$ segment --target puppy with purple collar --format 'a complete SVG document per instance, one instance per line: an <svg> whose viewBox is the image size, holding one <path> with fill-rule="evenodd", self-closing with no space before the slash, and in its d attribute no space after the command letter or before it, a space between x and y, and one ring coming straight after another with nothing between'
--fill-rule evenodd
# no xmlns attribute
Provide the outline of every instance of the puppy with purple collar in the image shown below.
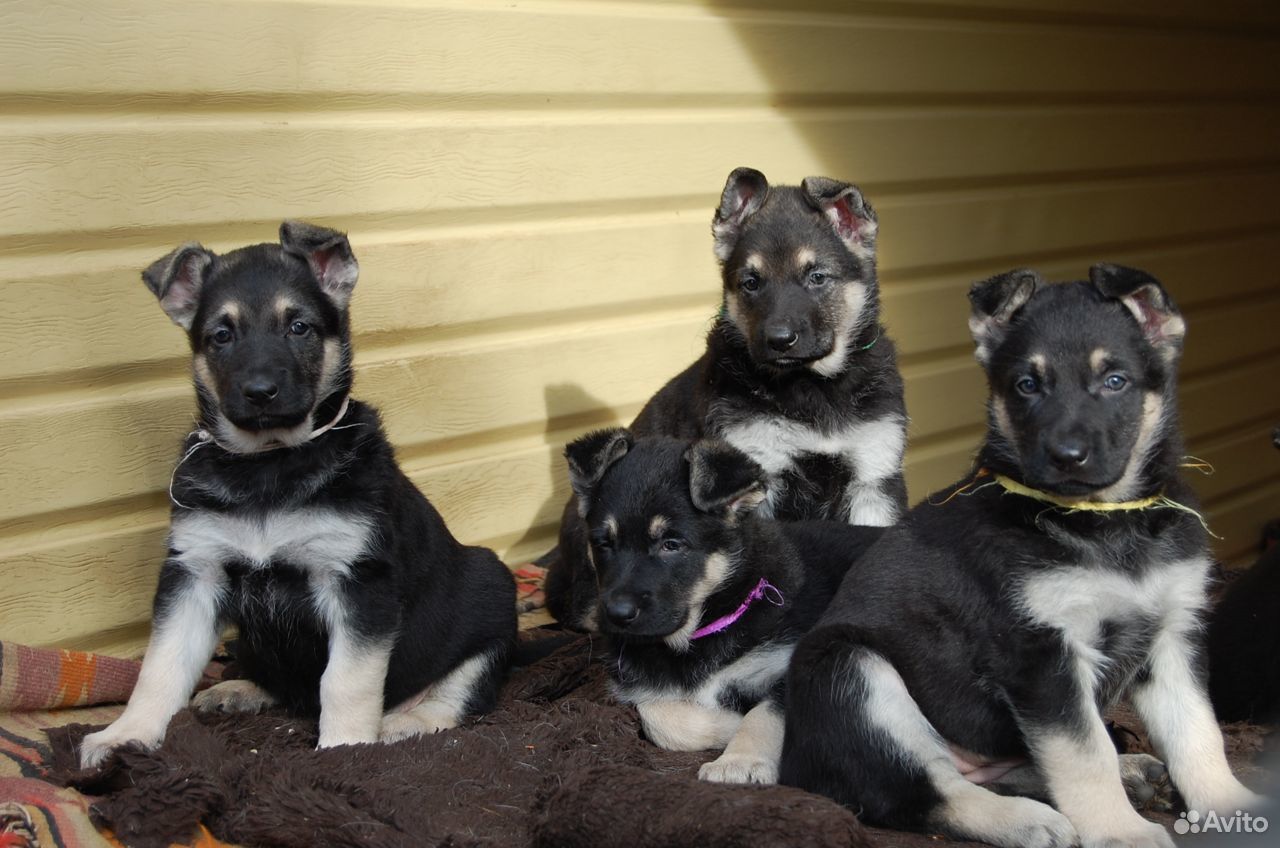
<svg viewBox="0 0 1280 848"><path fill-rule="evenodd" d="M172 503L168 550L155 595L152 633L135 691L119 720L83 740L81 764L94 767L121 745L158 746L173 715L186 705L225 625L238 627L238 657L246 679L223 682L195 697L196 709L253 712L276 704L301 714L318 715L320 747L393 740L456 726L464 716L491 709L514 647L516 630L514 578L490 550L462 545L451 535L439 514L401 471L375 409L351 397L352 355L348 306L359 268L344 233L300 222L284 222L277 243L252 245L219 256L195 243L181 246L146 269L142 278L167 314L188 336L198 407L198 428L186 438L170 487Z"/></svg>
<svg viewBox="0 0 1280 848"><path fill-rule="evenodd" d="M793 647L823 611L852 562L884 529L833 522L781 522L751 515L766 496L767 473L746 455L726 442L707 440L691 443L664 437L637 438L624 429L588 433L565 448L580 516L589 532L591 561L599 579L596 615L610 652L614 696L637 707L648 739L667 750L725 749L719 758L702 766L700 778L722 782L775 782L782 742L782 684Z"/></svg>

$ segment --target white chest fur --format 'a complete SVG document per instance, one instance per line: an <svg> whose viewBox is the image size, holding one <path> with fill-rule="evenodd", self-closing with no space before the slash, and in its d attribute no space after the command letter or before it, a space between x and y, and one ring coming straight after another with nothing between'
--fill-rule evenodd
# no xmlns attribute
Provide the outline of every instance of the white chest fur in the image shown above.
<svg viewBox="0 0 1280 848"><path fill-rule="evenodd" d="M750 651L738 659L716 671L691 690L676 690L645 686L629 686L622 684L616 687L615 693L620 701L636 704L647 703L676 698L689 701L705 708L719 708L722 693L731 689L750 698L762 698L786 671L795 645L766 643Z"/></svg>
<svg viewBox="0 0 1280 848"><path fill-rule="evenodd" d="M363 516L322 508L309 508L271 512L251 518L202 511L176 517L171 525L169 543L179 560L191 570L221 569L228 562L237 561L252 567L264 567L273 563L285 563L312 573L346 573L350 566L367 548L372 528L370 520Z"/></svg>
<svg viewBox="0 0 1280 848"><path fill-rule="evenodd" d="M1154 622L1159 629L1170 628L1181 631L1195 626L1197 613L1204 604L1207 563L1202 557L1165 564L1156 564L1138 578L1087 565L1057 568L1032 576L1021 588L1021 607L1034 622L1060 630L1078 657L1096 677L1104 668L1107 659L1099 652L1104 628L1109 623L1125 623L1143 620Z"/></svg>
<svg viewBox="0 0 1280 848"><path fill-rule="evenodd" d="M829 433L804 424L779 417L760 417L726 427L721 434L724 439L753 458L769 475L774 476L793 468L797 460L804 455L822 455L843 459L851 465L854 474L849 486L850 522L880 525L891 524L897 511L889 500L878 493L878 482L900 473L905 446L905 423L899 416L889 415L872 421L859 421ZM772 497L766 500L765 516L771 514Z"/></svg>

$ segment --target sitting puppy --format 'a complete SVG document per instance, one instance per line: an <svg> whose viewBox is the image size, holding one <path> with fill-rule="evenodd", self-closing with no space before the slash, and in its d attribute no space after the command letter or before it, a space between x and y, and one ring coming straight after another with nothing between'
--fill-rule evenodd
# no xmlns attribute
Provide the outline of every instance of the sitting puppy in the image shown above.
<svg viewBox="0 0 1280 848"><path fill-rule="evenodd" d="M182 246L144 271L143 279L172 320L189 334L200 427L188 437L172 479L169 548L155 596L153 630L136 688L121 718L83 740L81 765L97 766L113 748L128 743L159 745L171 717L186 704L226 622L239 627L238 656L247 678L220 683L196 697L196 708L253 711L274 704L319 716L319 746L392 740L455 726L464 715L491 709L515 641L514 578L490 550L460 545L438 514L398 467L375 410L353 398L348 304L359 270L345 235L306 223L286 222L280 228L280 244L258 244L218 256L194 243Z"/></svg>
<svg viewBox="0 0 1280 848"><path fill-rule="evenodd" d="M989 430L973 480L927 499L880 539L847 578L823 618L796 649L789 675L781 782L829 795L885 827L935 831L1003 846L1172 846L1167 832L1137 814L1126 800L1121 767L1100 711L1127 693L1167 763L1169 776L1191 809L1229 816L1262 801L1233 778L1199 670L1200 629L1209 563L1206 530L1177 468L1183 451L1177 425L1175 374L1185 324L1159 282L1139 270L1096 264L1088 281L1045 286L1033 271L1013 271L973 286L970 324L990 386ZM981 782L1006 792L1041 796L1053 804L990 792Z"/></svg>
<svg viewBox="0 0 1280 848"><path fill-rule="evenodd" d="M893 345L880 322L875 243L878 219L857 186L821 177L808 177L799 187L771 186L761 172L741 167L729 175L712 227L723 280L723 309L709 333L704 355L660 390L641 411L630 428L636 436L663 435L686 440L716 437L742 450L769 474L767 492L758 512L782 520L821 519L882 527L894 523L906 509L906 489L902 473L906 420L902 386ZM547 604L553 616L573 628L594 629L595 578L587 558L587 532L571 501L562 517L559 550L548 555Z"/></svg>
<svg viewBox="0 0 1280 848"><path fill-rule="evenodd" d="M590 433L566 447L570 477L591 542L590 554L600 578L600 623L610 645L615 696L636 706L649 739L668 750L726 749L721 757L701 767L700 778L724 782L775 782L782 737L780 686L793 646L824 609L849 565L882 530L833 522L782 523L748 516L766 497L764 470L736 449L722 442L704 441L692 444L664 437L634 438L624 429Z"/></svg>

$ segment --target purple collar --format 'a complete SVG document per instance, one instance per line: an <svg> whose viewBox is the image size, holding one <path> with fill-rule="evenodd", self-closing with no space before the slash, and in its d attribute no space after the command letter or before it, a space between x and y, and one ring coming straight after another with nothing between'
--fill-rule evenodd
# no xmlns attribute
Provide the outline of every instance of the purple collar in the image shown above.
<svg viewBox="0 0 1280 848"><path fill-rule="evenodd" d="M783 596L779 589L762 577L756 586L750 593L744 601L735 611L716 620L694 631L689 637L691 641L723 631L729 627L742 617L754 602L763 598L776 607L784 604Z"/></svg>

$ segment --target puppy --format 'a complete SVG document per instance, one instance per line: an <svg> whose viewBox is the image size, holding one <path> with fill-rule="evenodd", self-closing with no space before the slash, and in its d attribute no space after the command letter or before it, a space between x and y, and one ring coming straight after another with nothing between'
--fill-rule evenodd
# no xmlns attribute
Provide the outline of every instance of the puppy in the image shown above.
<svg viewBox="0 0 1280 848"><path fill-rule="evenodd" d="M594 432L568 445L566 453L577 504L591 541L590 554L600 578L599 621L608 642L616 698L637 707L647 735L655 744L670 750L726 749L721 757L701 767L701 778L724 782L775 782L782 736L781 683L793 646L823 610L849 565L882 530L833 522L782 523L751 516L766 499L766 472L742 453L724 442L704 440L693 444L665 437L636 438L623 429Z"/></svg>
<svg viewBox="0 0 1280 848"><path fill-rule="evenodd" d="M730 174L713 221L715 252L722 266L723 302L702 357L662 388L641 411L630 428L635 435L664 435L687 440L718 438L748 454L770 477L766 494L757 511L763 516L786 520L821 519L876 526L890 526L907 508L902 470L906 420L902 386L893 345L880 322L876 259L877 216L856 185L810 176L799 187L770 185L761 172L741 167ZM594 628L595 580L588 561L586 529L571 502L562 517L559 551L548 556L547 603L552 615L573 628Z"/></svg>
<svg viewBox="0 0 1280 848"><path fill-rule="evenodd" d="M823 618L797 648L790 670L781 781L830 796L885 827L935 831L1003 846L1172 846L1167 832L1137 814L1126 800L1124 781L1141 780L1151 769L1147 759L1119 761L1102 719L1102 709L1124 694L1130 697L1187 805L1202 814L1255 808L1261 800L1232 777L1200 670L1200 631L1209 561L1206 533L1191 491L1177 472L1182 447L1177 425L1175 377L1185 323L1160 283L1142 271L1101 264L1090 269L1090 281L1048 286L1032 271L1012 271L973 286L971 328L990 387L989 430L973 478L926 500L878 541L848 576ZM1003 791L1045 798L1005 797L980 784Z"/></svg>
<svg viewBox="0 0 1280 848"><path fill-rule="evenodd" d="M353 398L348 304L359 270L345 234L304 223L284 222L278 244L258 244L218 256L196 244L183 245L142 272L164 311L190 338L199 427L187 439L172 478L169 547L156 590L152 633L135 691L119 720L83 740L81 765L95 766L120 744L159 745L171 717L186 704L225 623L239 628L238 656L247 679L224 682L198 695L194 706L204 710L255 711L274 704L319 717L319 746L392 740L455 726L464 715L491 709L516 638L514 580L491 550L460 545L436 511L399 469L375 409Z"/></svg>

